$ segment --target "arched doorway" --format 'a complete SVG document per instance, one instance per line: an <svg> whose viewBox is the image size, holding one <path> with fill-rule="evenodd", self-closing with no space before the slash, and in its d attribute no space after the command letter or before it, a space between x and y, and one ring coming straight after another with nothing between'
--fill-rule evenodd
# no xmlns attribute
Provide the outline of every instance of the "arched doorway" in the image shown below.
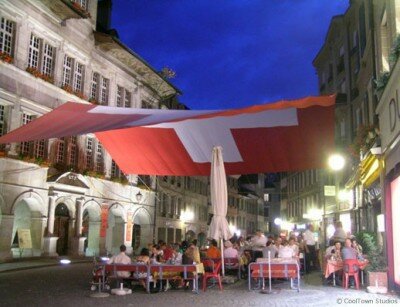
<svg viewBox="0 0 400 307"><path fill-rule="evenodd" d="M107 223L108 225L106 239L106 249L108 253L115 254L119 253L119 248L125 241L124 235L125 233L125 225L124 212L123 208L120 204L116 204L111 206L109 210L108 220Z"/></svg>
<svg viewBox="0 0 400 307"><path fill-rule="evenodd" d="M84 251L83 251L86 256L94 256L99 254L100 247L100 207L98 203L91 201L84 206L82 226L82 236L86 238L84 245Z"/></svg>
<svg viewBox="0 0 400 307"><path fill-rule="evenodd" d="M11 240L11 252L13 256L17 258L22 257L40 256L42 252L41 248L44 228L44 222L42 218L41 205L36 198L26 198L16 202L14 213L14 219ZM31 248L19 248L18 231L20 229L26 230L30 236L31 244Z"/></svg>
<svg viewBox="0 0 400 307"><path fill-rule="evenodd" d="M58 255L66 255L68 252L68 243L69 237L68 239L69 228L70 216L68 208L64 203L61 203L56 206L55 210L54 231L54 236L58 237L56 251Z"/></svg>
<svg viewBox="0 0 400 307"><path fill-rule="evenodd" d="M139 254L138 253L142 247L147 247L147 244L152 243L152 226L150 216L148 212L144 209L139 209L136 213L133 220L134 226L133 224L132 237L132 247L135 254Z"/></svg>

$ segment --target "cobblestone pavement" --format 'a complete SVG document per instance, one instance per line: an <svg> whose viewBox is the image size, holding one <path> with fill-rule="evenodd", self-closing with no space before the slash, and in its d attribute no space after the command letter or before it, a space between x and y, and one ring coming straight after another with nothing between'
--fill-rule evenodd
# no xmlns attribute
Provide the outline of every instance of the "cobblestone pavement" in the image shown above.
<svg viewBox="0 0 400 307"><path fill-rule="evenodd" d="M217 287L198 294L182 290L172 290L160 293L148 294L141 290L135 290L132 295L122 296L110 296L106 298L91 298L90 284L92 264L84 263L73 264L75 265L43 267L25 270L6 272L0 273L0 306L97 306L221 306L337 306L341 305L350 306L400 306L400 297L393 295L375 295L366 293L365 290L343 289L339 287L325 287L321 285L320 273L309 274L301 283L303 289L299 292L289 289L289 283L281 283L273 286L279 292L275 294L262 294L258 291L247 291L247 282L243 280L231 285L224 285L224 291L219 291Z"/></svg>

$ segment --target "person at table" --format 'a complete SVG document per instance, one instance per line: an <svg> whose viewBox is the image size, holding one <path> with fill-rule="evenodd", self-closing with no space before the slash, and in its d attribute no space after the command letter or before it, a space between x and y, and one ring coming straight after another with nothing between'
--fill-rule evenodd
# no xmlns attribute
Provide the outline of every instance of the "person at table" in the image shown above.
<svg viewBox="0 0 400 307"><path fill-rule="evenodd" d="M351 239L347 238L344 245L345 245L342 249L342 260L355 259L357 259L357 252L352 246L352 244Z"/></svg>
<svg viewBox="0 0 400 307"><path fill-rule="evenodd" d="M289 238L289 242L288 246L293 250L293 254L297 257L299 254L299 247L297 243L296 245L296 238L292 236L292 237Z"/></svg>
<svg viewBox="0 0 400 307"><path fill-rule="evenodd" d="M212 259L214 259L221 258L221 253L218 247L218 244L216 240L214 239L212 239L210 243L210 247L208 249L206 253L206 257Z"/></svg>
<svg viewBox="0 0 400 307"><path fill-rule="evenodd" d="M271 260L273 258L276 258L278 254L278 250L274 244L273 245L273 241L268 240L266 244L266 248L265 246L262 251L263 255L263 258L267 258L268 259L270 253Z"/></svg>
<svg viewBox="0 0 400 307"><path fill-rule="evenodd" d="M251 240L251 244L253 253L253 261L256 261L257 258L259 258L263 257L262 249L266 246L267 240L267 239L261 230L257 230L256 233Z"/></svg>
<svg viewBox="0 0 400 307"><path fill-rule="evenodd" d="M131 259L130 257L126 255L126 246L122 244L120 247L120 253L116 255L115 255L106 263L111 264L123 264L128 265L126 264L131 264ZM122 278L123 280L124 286L128 286L129 282L129 280L125 280L124 278L128 278L132 275L129 271L117 271L117 276Z"/></svg>
<svg viewBox="0 0 400 307"><path fill-rule="evenodd" d="M290 247L289 246L287 241L285 239L282 243L282 247L279 249L278 254L278 258L291 258L295 257L295 255L294 250Z"/></svg>
<svg viewBox="0 0 400 307"><path fill-rule="evenodd" d="M162 252L159 245L158 244L154 244L152 248L152 252L150 258L150 263L153 264L160 264L164 262L162 254Z"/></svg>
<svg viewBox="0 0 400 307"><path fill-rule="evenodd" d="M238 250L234 248L232 242L228 240L224 244L224 258L238 258Z"/></svg>
<svg viewBox="0 0 400 307"><path fill-rule="evenodd" d="M171 259L172 264L176 264L177 265L182 264L182 260L183 254L182 254L180 245L178 243L174 243L173 246L173 252L172 261Z"/></svg>
<svg viewBox="0 0 400 307"><path fill-rule="evenodd" d="M316 242L313 230L313 225L309 224L307 227L306 231L303 233L303 237L305 242L305 251L306 255L305 262L306 260L306 265L305 270L306 268L306 273L308 273L312 270L316 268Z"/></svg>
<svg viewBox="0 0 400 307"><path fill-rule="evenodd" d="M335 224L335 231L333 235L330 239L330 240L334 241L338 241L342 243L342 244L344 243L346 238L347 238L347 235L344 229L341 221L337 221Z"/></svg>
<svg viewBox="0 0 400 307"><path fill-rule="evenodd" d="M352 245L352 247L356 250L357 254L357 258L359 259L363 259L364 258L363 255L363 250L361 245L359 244L358 243L356 239L354 238L351 239Z"/></svg>
<svg viewBox="0 0 400 307"><path fill-rule="evenodd" d="M194 249L194 260L196 263L200 263L201 262L200 251L197 245L198 243L197 239L194 239L192 242Z"/></svg>
<svg viewBox="0 0 400 307"><path fill-rule="evenodd" d="M173 254L173 250L171 246L166 244L165 242L162 242L160 246L161 251L162 251L163 258L165 262L170 262L170 261L172 258Z"/></svg>
<svg viewBox="0 0 400 307"><path fill-rule="evenodd" d="M341 255L341 242L337 241L333 243L335 244L331 246L326 249L325 258L328 260L335 260L340 261L342 260Z"/></svg>
<svg viewBox="0 0 400 307"><path fill-rule="evenodd" d="M145 248L142 248L142 249L139 256L136 259L136 264L140 264L149 265L150 263L150 254L149 249ZM140 283L146 290L146 285L145 280L147 277L147 271L145 272L136 272L135 271L134 276L137 280L138 278Z"/></svg>

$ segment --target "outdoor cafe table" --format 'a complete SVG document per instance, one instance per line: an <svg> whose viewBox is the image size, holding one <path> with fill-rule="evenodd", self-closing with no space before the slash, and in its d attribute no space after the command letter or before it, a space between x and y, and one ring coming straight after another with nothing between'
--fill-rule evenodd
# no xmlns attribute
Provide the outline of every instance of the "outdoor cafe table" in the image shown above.
<svg viewBox="0 0 400 307"><path fill-rule="evenodd" d="M333 275L333 285L336 286L336 282L335 278L336 272L342 270L343 268L343 260L334 260L328 259L325 264L325 268L324 272L325 278L328 278L332 273ZM369 263L368 260L362 260L364 261L358 260L358 265L361 271L361 281L362 285L364 284L364 280L363 271Z"/></svg>

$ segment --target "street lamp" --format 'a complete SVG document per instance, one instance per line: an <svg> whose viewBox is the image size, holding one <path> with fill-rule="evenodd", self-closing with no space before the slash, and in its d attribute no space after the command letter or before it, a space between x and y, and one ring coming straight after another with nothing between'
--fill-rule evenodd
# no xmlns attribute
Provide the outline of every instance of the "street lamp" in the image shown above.
<svg viewBox="0 0 400 307"><path fill-rule="evenodd" d="M343 156L339 154L332 154L328 159L328 164L330 169L334 171L338 171L343 169L345 164L345 160Z"/></svg>
<svg viewBox="0 0 400 307"><path fill-rule="evenodd" d="M138 203L140 203L143 197L143 196L140 191L136 194L136 199Z"/></svg>

